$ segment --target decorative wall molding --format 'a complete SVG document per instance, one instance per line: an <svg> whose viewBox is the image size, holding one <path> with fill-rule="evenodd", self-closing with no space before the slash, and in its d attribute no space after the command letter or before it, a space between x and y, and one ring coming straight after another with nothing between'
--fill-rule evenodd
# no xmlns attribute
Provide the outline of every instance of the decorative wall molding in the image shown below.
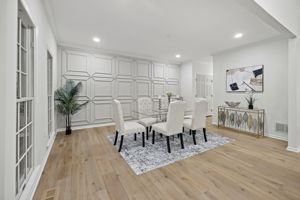
<svg viewBox="0 0 300 200"><path fill-rule="evenodd" d="M132 58L120 56L110 56L97 54L84 50L75 50L71 48L63 47L59 47L60 59L59 74L61 74L61 78L58 82L65 85L66 80L70 79L76 82L82 81L82 90L78 99L82 102L89 100L90 102L80 111L72 117L72 123L74 127L85 127L103 124L112 123L112 106L111 104L113 99L119 99L122 105L125 120L135 120L137 116L135 112L137 108L136 103L137 98L142 97L150 97L154 100L158 95L162 95L169 91L178 94L180 91L179 66L175 65L154 62L148 60ZM58 128L64 127L64 120L58 120Z"/></svg>

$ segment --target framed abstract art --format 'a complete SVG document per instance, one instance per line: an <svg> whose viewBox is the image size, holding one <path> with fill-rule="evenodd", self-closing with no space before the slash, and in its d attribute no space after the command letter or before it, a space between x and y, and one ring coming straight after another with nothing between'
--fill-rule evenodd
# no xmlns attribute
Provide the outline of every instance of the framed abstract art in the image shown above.
<svg viewBox="0 0 300 200"><path fill-rule="evenodd" d="M262 65L254 65L256 66L252 66L234 69L226 70L226 91L229 92L244 92L248 91L259 92L263 92L264 86L264 66Z"/></svg>

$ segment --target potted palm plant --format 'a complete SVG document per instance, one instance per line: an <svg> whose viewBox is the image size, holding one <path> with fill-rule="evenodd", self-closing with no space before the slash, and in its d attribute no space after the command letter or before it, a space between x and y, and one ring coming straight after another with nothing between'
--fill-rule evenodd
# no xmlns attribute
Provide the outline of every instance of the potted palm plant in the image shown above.
<svg viewBox="0 0 300 200"><path fill-rule="evenodd" d="M248 104L248 109L253 109L254 108L254 104L257 99L255 97L254 99L253 91L251 91L248 93L248 97L245 98Z"/></svg>
<svg viewBox="0 0 300 200"><path fill-rule="evenodd" d="M73 80L68 80L65 85L64 87L58 88L55 92L55 101L57 102L56 106L59 113L65 117L66 125L66 135L68 135L72 133L71 124L71 116L75 114L84 106L89 102L87 101L81 104L79 104L77 100L77 96L79 93L82 87L82 83L80 82L76 84Z"/></svg>

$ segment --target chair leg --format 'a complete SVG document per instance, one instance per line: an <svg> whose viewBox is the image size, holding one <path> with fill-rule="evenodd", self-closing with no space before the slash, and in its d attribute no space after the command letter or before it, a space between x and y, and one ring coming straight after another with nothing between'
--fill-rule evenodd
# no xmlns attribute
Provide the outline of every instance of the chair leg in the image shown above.
<svg viewBox="0 0 300 200"><path fill-rule="evenodd" d="M135 132L134 137L135 142L137 140L137 136Z"/></svg>
<svg viewBox="0 0 300 200"><path fill-rule="evenodd" d="M171 153L170 144L169 136L167 136L166 139L167 139L167 143L168 153Z"/></svg>
<svg viewBox="0 0 300 200"><path fill-rule="evenodd" d="M195 134L196 136L196 130L193 130L193 141L195 146L196 144L196 139Z"/></svg>
<svg viewBox="0 0 300 200"><path fill-rule="evenodd" d="M207 142L206 129L207 128L203 128L203 131L205 142Z"/></svg>
<svg viewBox="0 0 300 200"><path fill-rule="evenodd" d="M182 129L182 133L184 133L184 126Z"/></svg>
<svg viewBox="0 0 300 200"><path fill-rule="evenodd" d="M116 145L118 137L118 131L116 131L114 143L114 145Z"/></svg>
<svg viewBox="0 0 300 200"><path fill-rule="evenodd" d="M161 135L160 133L160 137L163 137L162 133Z"/></svg>
<svg viewBox="0 0 300 200"><path fill-rule="evenodd" d="M149 127L149 132L153 131L152 130L152 126Z"/></svg>
<svg viewBox="0 0 300 200"><path fill-rule="evenodd" d="M142 146L145 147L145 134L146 133L142 132Z"/></svg>
<svg viewBox="0 0 300 200"><path fill-rule="evenodd" d="M192 134L192 130L190 128L189 133L190 136Z"/></svg>
<svg viewBox="0 0 300 200"><path fill-rule="evenodd" d="M155 142L155 131L153 129L152 134L152 144L156 143Z"/></svg>
<svg viewBox="0 0 300 200"><path fill-rule="evenodd" d="M146 138L148 141L149 137L149 127L146 127Z"/></svg>
<svg viewBox="0 0 300 200"><path fill-rule="evenodd" d="M180 135L181 147L183 150L184 148L183 135L182 133L178 134Z"/></svg>
<svg viewBox="0 0 300 200"><path fill-rule="evenodd" d="M122 148L124 135L122 135L121 138L119 149L118 151L119 151L120 153Z"/></svg>
<svg viewBox="0 0 300 200"><path fill-rule="evenodd" d="M180 138L180 134L177 134L177 137Z"/></svg>

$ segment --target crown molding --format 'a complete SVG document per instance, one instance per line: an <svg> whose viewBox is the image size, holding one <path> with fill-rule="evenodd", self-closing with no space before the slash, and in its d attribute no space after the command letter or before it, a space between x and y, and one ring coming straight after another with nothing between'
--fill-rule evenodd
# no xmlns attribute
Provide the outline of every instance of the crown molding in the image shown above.
<svg viewBox="0 0 300 200"><path fill-rule="evenodd" d="M64 43L60 42L57 46L63 49L70 49L80 51L84 50L83 51L94 54L101 54L114 57L124 57L139 60L143 60L152 62L156 62L165 64L174 65L180 65L183 63L181 62L175 62L171 60L154 57L147 56L143 55L141 55L119 51L92 47L90 46L76 45L68 43Z"/></svg>

